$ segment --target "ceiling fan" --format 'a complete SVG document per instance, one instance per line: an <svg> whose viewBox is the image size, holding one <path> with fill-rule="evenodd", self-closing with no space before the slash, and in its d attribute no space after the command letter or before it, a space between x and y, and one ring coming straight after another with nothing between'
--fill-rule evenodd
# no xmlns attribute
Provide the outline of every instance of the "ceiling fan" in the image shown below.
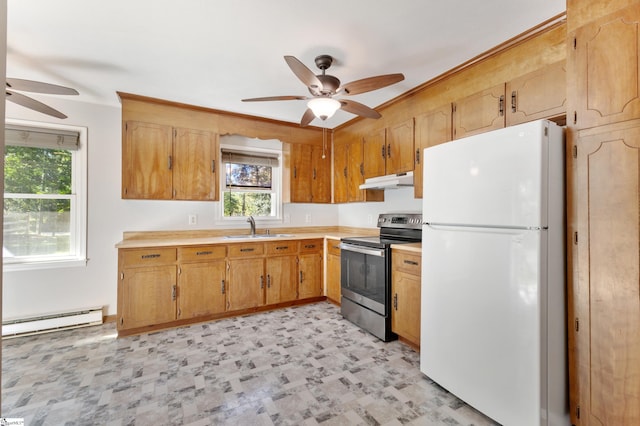
<svg viewBox="0 0 640 426"><path fill-rule="evenodd" d="M323 72L318 76L294 56L283 56L286 62L293 72L307 87L313 97L301 96L275 96L243 99L243 102L293 100L305 100L309 99L308 106L300 122L301 126L307 126L315 117L325 120L330 117L339 109L364 117L377 119L381 117L380 113L361 103L346 99L334 99L335 95L355 95L379 89L403 81L405 76L401 73L381 75L362 79L342 85L339 79L331 75L326 74L326 70L333 64L333 58L329 55L320 55L315 58L315 64Z"/></svg>
<svg viewBox="0 0 640 426"><path fill-rule="evenodd" d="M11 78L6 78L6 99L20 105L38 112L62 119L68 118L66 115L55 109L28 96L16 92L13 90L39 93L61 95L78 95L79 93L74 89L58 85L30 80Z"/></svg>

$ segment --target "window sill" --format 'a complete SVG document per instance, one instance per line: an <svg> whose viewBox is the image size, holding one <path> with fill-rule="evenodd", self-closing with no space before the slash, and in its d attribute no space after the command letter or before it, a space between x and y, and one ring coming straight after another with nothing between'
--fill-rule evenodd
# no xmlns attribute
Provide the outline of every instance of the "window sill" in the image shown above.
<svg viewBox="0 0 640 426"><path fill-rule="evenodd" d="M87 263L87 258L82 259L70 259L58 260L34 261L12 262L3 259L3 271L6 272L48 269L56 269L72 267L84 267Z"/></svg>

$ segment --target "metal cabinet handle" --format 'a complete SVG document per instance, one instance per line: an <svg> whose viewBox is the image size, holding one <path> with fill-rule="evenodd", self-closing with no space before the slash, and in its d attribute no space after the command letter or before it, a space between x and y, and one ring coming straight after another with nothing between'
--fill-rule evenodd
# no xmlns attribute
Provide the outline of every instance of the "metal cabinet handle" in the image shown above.
<svg viewBox="0 0 640 426"><path fill-rule="evenodd" d="M221 281L221 294L225 294L225 281L223 278Z"/></svg>
<svg viewBox="0 0 640 426"><path fill-rule="evenodd" d="M161 254L155 253L153 254L151 254L141 255L141 259L148 259L157 258L161 257Z"/></svg>
<svg viewBox="0 0 640 426"><path fill-rule="evenodd" d="M504 116L504 105L505 99L504 95L501 95L499 99L499 114L500 116Z"/></svg>
<svg viewBox="0 0 640 426"><path fill-rule="evenodd" d="M303 273L301 270L299 273L299 282L302 283L303 281Z"/></svg>
<svg viewBox="0 0 640 426"><path fill-rule="evenodd" d="M346 179L347 176L347 168L346 166L343 170L343 174Z"/></svg>
<svg viewBox="0 0 640 426"><path fill-rule="evenodd" d="M200 252L196 252L197 257L198 256L205 255L210 255L214 252L210 251L198 251Z"/></svg>
<svg viewBox="0 0 640 426"><path fill-rule="evenodd" d="M263 289L264 287L264 277L262 274L260 277L260 288Z"/></svg>
<svg viewBox="0 0 640 426"><path fill-rule="evenodd" d="M517 110L517 100L516 102L517 93L516 91L512 91L511 98L511 109L512 113L515 113Z"/></svg>
<svg viewBox="0 0 640 426"><path fill-rule="evenodd" d="M382 148L381 153L383 158L387 157L386 156L386 151L385 153L386 145L383 145Z"/></svg>
<svg viewBox="0 0 640 426"><path fill-rule="evenodd" d="M406 264L413 265L417 266L418 264L418 262L409 260L404 260L405 265Z"/></svg>
<svg viewBox="0 0 640 426"><path fill-rule="evenodd" d="M268 274L267 277L267 288L270 288L271 286L271 281L270 274Z"/></svg>
<svg viewBox="0 0 640 426"><path fill-rule="evenodd" d="M215 173L216 172L215 161L216 160L212 160L212 164L211 169L212 173Z"/></svg>
<svg viewBox="0 0 640 426"><path fill-rule="evenodd" d="M418 164L420 164L420 150L418 149L416 149L416 158L415 156L416 160L415 163Z"/></svg>
<svg viewBox="0 0 640 426"><path fill-rule="evenodd" d="M289 246L278 246L277 245L276 250L285 250L289 248Z"/></svg>
<svg viewBox="0 0 640 426"><path fill-rule="evenodd" d="M398 297L397 293L395 294L394 295L393 302L393 306L396 311L398 310Z"/></svg>
<svg viewBox="0 0 640 426"><path fill-rule="evenodd" d="M171 170L172 168L172 156L168 156L168 169Z"/></svg>
<svg viewBox="0 0 640 426"><path fill-rule="evenodd" d="M177 297L177 287L178 286L174 285L172 287L172 300L175 301Z"/></svg>
<svg viewBox="0 0 640 426"><path fill-rule="evenodd" d="M390 158L391 157L391 153L390 144L388 144L387 147L387 158Z"/></svg>
<svg viewBox="0 0 640 426"><path fill-rule="evenodd" d="M242 248L241 247L240 252L251 252L255 250L255 248Z"/></svg>

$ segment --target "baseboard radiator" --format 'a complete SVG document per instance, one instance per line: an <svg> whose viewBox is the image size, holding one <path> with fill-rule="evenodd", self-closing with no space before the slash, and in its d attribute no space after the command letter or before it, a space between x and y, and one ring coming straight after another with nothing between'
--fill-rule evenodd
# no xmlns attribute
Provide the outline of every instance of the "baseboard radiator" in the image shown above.
<svg viewBox="0 0 640 426"><path fill-rule="evenodd" d="M30 335L75 328L103 324L103 312L102 307L93 307L84 309L19 319L9 320L2 322L2 338L7 338Z"/></svg>

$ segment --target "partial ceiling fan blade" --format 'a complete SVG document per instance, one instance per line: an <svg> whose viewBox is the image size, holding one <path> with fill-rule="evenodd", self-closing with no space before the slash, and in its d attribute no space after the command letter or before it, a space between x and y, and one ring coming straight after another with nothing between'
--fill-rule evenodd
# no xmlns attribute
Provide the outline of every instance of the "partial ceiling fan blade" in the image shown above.
<svg viewBox="0 0 640 426"><path fill-rule="evenodd" d="M270 101L274 101L293 100L304 100L308 98L304 96L272 96L270 97L262 97L254 98L242 99L243 102Z"/></svg>
<svg viewBox="0 0 640 426"><path fill-rule="evenodd" d="M343 110L363 117L377 119L381 117L381 114L369 107L361 103L350 100L340 99L339 101L341 104Z"/></svg>
<svg viewBox="0 0 640 426"><path fill-rule="evenodd" d="M34 99L24 95L17 93L6 90L6 99L24 107L34 110L38 112L52 116L58 118L63 119L67 118L67 116L51 107L40 102Z"/></svg>
<svg viewBox="0 0 640 426"><path fill-rule="evenodd" d="M314 113L313 112L310 108L307 108L307 109L303 115L300 124L303 128L304 127L308 125L312 122L315 117Z"/></svg>
<svg viewBox="0 0 640 426"><path fill-rule="evenodd" d="M293 56L283 56L288 65L297 77L308 87L314 89L314 91L321 91L323 88L323 84L313 72L300 61Z"/></svg>
<svg viewBox="0 0 640 426"><path fill-rule="evenodd" d="M39 93L61 95L79 95L79 93L74 89L62 86L30 80L11 78L6 78L6 87L15 90Z"/></svg>
<svg viewBox="0 0 640 426"><path fill-rule="evenodd" d="M341 89L346 95L353 95L367 92L379 89L396 83L402 81L406 77L401 73L394 74L390 74L371 77L351 82L344 85Z"/></svg>

